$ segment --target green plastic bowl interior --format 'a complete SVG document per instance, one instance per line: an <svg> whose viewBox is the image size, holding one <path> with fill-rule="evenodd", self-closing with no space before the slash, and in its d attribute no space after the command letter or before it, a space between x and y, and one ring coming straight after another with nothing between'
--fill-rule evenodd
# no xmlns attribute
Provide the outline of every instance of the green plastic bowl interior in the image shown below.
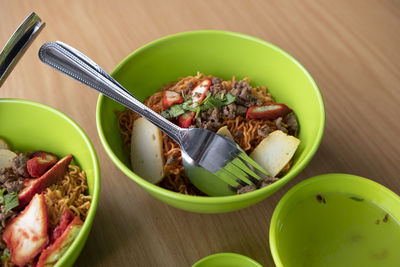
<svg viewBox="0 0 400 267"><path fill-rule="evenodd" d="M346 174L324 174L303 181L288 191L278 204L273 214L270 225L269 238L271 252L276 265L285 267L300 266L399 266L398 244L400 240L400 197L385 187L371 180L357 176Z"/></svg>
<svg viewBox="0 0 400 267"><path fill-rule="evenodd" d="M4 138L11 146L13 150L23 151L36 150L43 150L51 152L61 157L71 153L74 157L74 161L86 172L89 190L89 194L93 197L89 212L82 229L77 237L67 251L58 262L55 266L71 266L77 258L85 243L91 228L95 215L98 203L100 188L100 171L97 156L93 147L89 139L82 129L73 121L64 114L48 106L41 104L25 100L13 99L0 99L0 137Z"/></svg>
<svg viewBox="0 0 400 267"><path fill-rule="evenodd" d="M325 115L323 101L317 86L309 74L295 59L279 48L262 40L247 35L222 31L195 31L176 34L154 41L138 49L122 61L112 73L113 77L141 101L155 92L163 85L184 76L193 75L198 71L226 79L250 77L253 85L265 85L278 102L284 102L295 111L298 117L301 129L299 135L301 143L295 155L294 163L291 169L282 179L267 187L253 192L235 196L213 197L207 197L189 196L166 190L150 183L138 176L131 170L129 161L122 148L122 141L117 126L116 110L124 110L123 106L101 95L99 96L96 116L98 132L102 143L113 162L130 178L152 195L170 205L186 210L203 213L211 213L226 212L246 207L263 199L275 192L301 171L311 159L318 147L322 138L325 121Z"/></svg>
<svg viewBox="0 0 400 267"><path fill-rule="evenodd" d="M246 256L240 254L234 253L216 253L218 254L213 254L206 257L198 261L194 264L193 263L192 267L261 267L263 266L254 260Z"/></svg>

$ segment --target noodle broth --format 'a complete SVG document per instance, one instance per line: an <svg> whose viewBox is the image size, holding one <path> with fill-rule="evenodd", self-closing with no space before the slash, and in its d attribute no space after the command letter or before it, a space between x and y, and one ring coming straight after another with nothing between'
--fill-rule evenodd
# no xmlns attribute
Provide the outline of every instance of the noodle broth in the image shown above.
<svg viewBox="0 0 400 267"><path fill-rule="evenodd" d="M277 250L284 266L366 266L399 266L400 258L398 251L398 245L400 241L400 223L385 210L379 206L357 195L338 193L325 193L308 197L298 202L279 222L279 230L277 234Z"/></svg>

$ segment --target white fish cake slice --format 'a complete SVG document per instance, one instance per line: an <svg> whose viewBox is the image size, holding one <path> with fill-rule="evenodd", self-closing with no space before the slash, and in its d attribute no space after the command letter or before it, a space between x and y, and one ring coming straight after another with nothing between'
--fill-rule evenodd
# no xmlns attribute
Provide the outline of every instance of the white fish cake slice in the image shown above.
<svg viewBox="0 0 400 267"><path fill-rule="evenodd" d="M154 184L158 183L164 176L163 165L163 157L162 138L161 131L154 125L142 117L136 120L135 120L132 131L131 146L131 163L133 171L141 177Z"/></svg>
<svg viewBox="0 0 400 267"><path fill-rule="evenodd" d="M0 149L0 168L7 168L12 167L11 164L12 159L17 156L17 154L7 149Z"/></svg>
<svg viewBox="0 0 400 267"><path fill-rule="evenodd" d="M301 141L293 136L291 136L286 134L279 130L276 130L263 139L250 155L250 157L263 167L267 172L270 176L274 177L281 171L290 160L293 156L297 148Z"/></svg>
<svg viewBox="0 0 400 267"><path fill-rule="evenodd" d="M0 137L0 149L5 149L10 150L10 146L9 145L5 140Z"/></svg>
<svg viewBox="0 0 400 267"><path fill-rule="evenodd" d="M227 127L228 126L224 126L220 128L217 132L217 134L219 134L223 136L232 139L230 140L234 140L234 139L231 133Z"/></svg>

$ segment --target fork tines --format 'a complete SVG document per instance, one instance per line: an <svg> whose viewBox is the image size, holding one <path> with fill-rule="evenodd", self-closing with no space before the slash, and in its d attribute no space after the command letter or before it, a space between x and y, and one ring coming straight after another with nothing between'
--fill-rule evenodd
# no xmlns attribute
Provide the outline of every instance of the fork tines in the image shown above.
<svg viewBox="0 0 400 267"><path fill-rule="evenodd" d="M241 187L248 185L253 185L257 186L260 182L262 180L270 178L270 177L262 167L253 160L243 151L238 149L237 151L231 153L232 160L228 162L225 166L215 173L218 177L226 182L230 187L234 191Z"/></svg>

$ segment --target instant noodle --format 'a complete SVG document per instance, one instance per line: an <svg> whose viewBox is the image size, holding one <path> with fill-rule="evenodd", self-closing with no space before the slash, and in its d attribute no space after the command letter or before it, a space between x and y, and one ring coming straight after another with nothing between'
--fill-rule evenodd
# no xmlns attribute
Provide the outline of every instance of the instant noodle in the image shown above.
<svg viewBox="0 0 400 267"><path fill-rule="evenodd" d="M88 189L86 175L78 166L71 164L72 155L68 155L59 160L56 156L48 152L41 151L22 153L11 151L9 145L0 137L2 144L0 151L0 217L1 221L0 232L1 236L0 253L2 266L53 266L72 242L80 230L89 210L92 197L88 195Z"/></svg>
<svg viewBox="0 0 400 267"><path fill-rule="evenodd" d="M289 107L276 103L265 87L250 87L250 79L246 78L238 81L234 76L231 80L222 80L211 75L207 76L198 72L197 75L181 78L177 81L168 84L145 100L144 104L153 110L183 127L188 126L182 123L181 116L183 111L193 117L189 117L190 127L200 127L216 132L222 127L226 126L232 135L235 142L248 154L252 153L265 137L275 130L279 130L290 135L297 136L298 128L296 117ZM192 185L185 173L179 145L164 133L162 133L163 160L164 178L157 184L162 187L173 191L191 195L205 195ZM133 122L141 116L128 109L117 111L118 121L118 128L122 136L124 148L128 153L131 141ZM182 100L172 106L166 106L165 92L173 92L182 96ZM290 161L277 176L281 177L290 167ZM271 183L277 180L275 176L267 181ZM209 82L209 88L202 90L201 85L205 87ZM199 103L194 103L193 99L200 99Z"/></svg>

